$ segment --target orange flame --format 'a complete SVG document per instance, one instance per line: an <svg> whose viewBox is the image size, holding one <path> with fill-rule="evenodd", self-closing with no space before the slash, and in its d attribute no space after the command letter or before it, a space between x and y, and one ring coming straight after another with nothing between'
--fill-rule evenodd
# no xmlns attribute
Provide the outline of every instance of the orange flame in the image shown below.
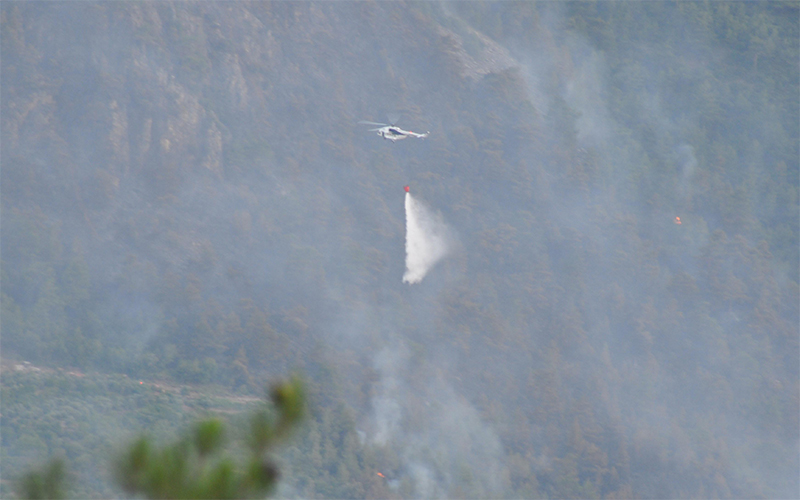
<svg viewBox="0 0 800 500"><path fill-rule="evenodd" d="M386 478L385 477L382 473L378 472L375 473L382 478Z"/></svg>
<svg viewBox="0 0 800 500"><path fill-rule="evenodd" d="M676 215L675 220L675 224L679 225L681 224L681 220L679 216L678 218Z"/></svg>

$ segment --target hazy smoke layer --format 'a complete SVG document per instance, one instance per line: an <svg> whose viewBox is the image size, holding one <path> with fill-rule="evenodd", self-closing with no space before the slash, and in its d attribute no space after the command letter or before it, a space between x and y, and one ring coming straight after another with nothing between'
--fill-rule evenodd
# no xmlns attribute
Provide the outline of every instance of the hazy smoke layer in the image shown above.
<svg viewBox="0 0 800 500"><path fill-rule="evenodd" d="M403 278L403 282L412 284L420 282L432 267L448 253L449 249L448 240L448 228L440 217L433 213L423 204L414 198L407 191L405 200L406 222L406 271Z"/></svg>

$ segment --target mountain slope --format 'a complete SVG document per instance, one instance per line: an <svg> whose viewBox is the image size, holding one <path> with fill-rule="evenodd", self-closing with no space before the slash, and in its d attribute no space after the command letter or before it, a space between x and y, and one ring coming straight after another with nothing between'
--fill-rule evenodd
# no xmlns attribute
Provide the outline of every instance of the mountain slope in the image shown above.
<svg viewBox="0 0 800 500"><path fill-rule="evenodd" d="M286 495L309 497L419 497L786 496L797 491L798 297L797 27L784 21L793 4L587 4L306 2L160 3L5 3L2 7L2 345L4 358L197 384L212 382L245 392L258 391L265 380L298 368L310 378L313 422L287 458ZM417 286L403 285L403 191L406 183L452 227L458 248ZM403 128L432 131L429 139L388 143L356 124L360 120L382 121L399 111ZM16 454L26 443L7 442Z"/></svg>

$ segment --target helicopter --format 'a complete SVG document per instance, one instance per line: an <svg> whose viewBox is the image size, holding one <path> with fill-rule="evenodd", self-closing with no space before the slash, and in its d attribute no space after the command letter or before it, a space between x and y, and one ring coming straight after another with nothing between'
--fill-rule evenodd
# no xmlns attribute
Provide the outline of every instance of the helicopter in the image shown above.
<svg viewBox="0 0 800 500"><path fill-rule="evenodd" d="M410 137L423 139L429 136L430 131L423 133L416 133L412 131L405 130L392 124L379 123L368 121L360 121L357 123L361 124L377 126L378 128L371 129L368 131L376 131L378 135L387 140L391 140L393 142Z"/></svg>

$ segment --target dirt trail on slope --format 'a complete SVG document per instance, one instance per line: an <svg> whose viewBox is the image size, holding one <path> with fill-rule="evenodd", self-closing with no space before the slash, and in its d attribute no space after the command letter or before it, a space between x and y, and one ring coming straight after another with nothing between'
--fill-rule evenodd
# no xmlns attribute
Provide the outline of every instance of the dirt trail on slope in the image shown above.
<svg viewBox="0 0 800 500"><path fill-rule="evenodd" d="M238 404L248 404L265 401L257 396L242 395L231 395L221 392L219 386L209 386L182 384L176 384L161 380L138 380L139 384L145 387L154 388L162 392L166 392L190 399L197 399L201 397L209 397ZM136 380L124 374L113 374L98 372L85 373L75 369L53 368L38 366L26 361L19 361L1 360L0 365L0 373L14 372L19 373L36 373L46 375L52 375L59 374L77 378L91 377L104 378L110 378L116 376L121 376L132 381ZM225 413L236 413L235 410L208 408L217 411Z"/></svg>

